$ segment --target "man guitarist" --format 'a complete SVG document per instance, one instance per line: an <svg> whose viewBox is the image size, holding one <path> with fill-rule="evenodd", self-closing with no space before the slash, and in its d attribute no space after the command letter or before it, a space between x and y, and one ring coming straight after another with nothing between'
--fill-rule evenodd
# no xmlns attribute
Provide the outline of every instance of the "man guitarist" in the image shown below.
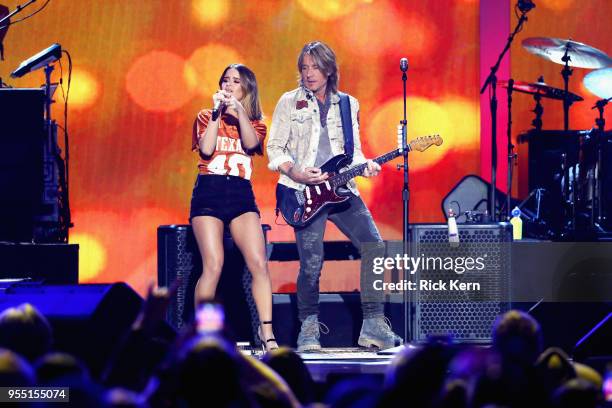
<svg viewBox="0 0 612 408"><path fill-rule="evenodd" d="M375 176L382 170L378 164L365 158L361 149L359 134L359 104L356 98L338 92L339 75L335 55L332 49L324 43L316 41L305 45L298 58L297 66L300 77L298 88L282 95L274 111L267 149L270 170L281 172L278 189L289 188L301 190L307 185L320 184L323 189L329 174L321 171L320 166L335 155L344 154L352 158L352 165L366 163L365 177ZM324 259L323 242L325 227L329 218L352 242L360 251L362 243L381 243L382 239L369 211L360 197L355 184L353 180L347 183L350 199L332 208L325 208L305 226L294 228L300 260L300 268L297 281L298 316L302 324L297 343L298 351L320 350L320 327L326 328L319 320L319 280ZM383 293L374 290L372 283L374 279L373 273L362 268L360 281L363 321L358 344L365 347L391 348L402 343L402 339L392 331L383 313ZM365 248L376 247L368 244Z"/></svg>

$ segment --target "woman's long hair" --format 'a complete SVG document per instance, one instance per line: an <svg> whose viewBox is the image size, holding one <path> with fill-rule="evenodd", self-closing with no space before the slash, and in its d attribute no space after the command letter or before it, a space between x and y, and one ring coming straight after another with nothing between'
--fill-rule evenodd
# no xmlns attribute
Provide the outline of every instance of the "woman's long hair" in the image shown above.
<svg viewBox="0 0 612 408"><path fill-rule="evenodd" d="M255 74L249 68L242 64L237 63L231 64L225 68L219 79L219 87L222 88L223 80L228 70L235 69L240 73L240 84L244 95L242 100L240 101L248 115L250 120L262 120L263 115L259 98L257 82Z"/></svg>

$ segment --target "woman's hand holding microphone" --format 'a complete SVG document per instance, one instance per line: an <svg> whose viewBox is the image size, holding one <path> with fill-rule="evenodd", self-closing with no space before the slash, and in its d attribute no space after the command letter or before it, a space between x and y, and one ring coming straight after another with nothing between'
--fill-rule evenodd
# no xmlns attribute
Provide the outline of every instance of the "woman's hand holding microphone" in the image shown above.
<svg viewBox="0 0 612 408"><path fill-rule="evenodd" d="M213 96L213 113L221 110L223 106L229 108L238 112L244 109L240 102L236 99L232 93L222 90L218 90Z"/></svg>

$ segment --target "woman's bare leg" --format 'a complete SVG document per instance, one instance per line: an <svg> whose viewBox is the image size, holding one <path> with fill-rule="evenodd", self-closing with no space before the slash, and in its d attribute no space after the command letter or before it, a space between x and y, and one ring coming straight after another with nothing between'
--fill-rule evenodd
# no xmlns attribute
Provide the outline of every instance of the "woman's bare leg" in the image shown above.
<svg viewBox="0 0 612 408"><path fill-rule="evenodd" d="M230 230L234 241L244 257L247 266L252 275L252 292L261 322L272 320L272 290L270 277L268 272L265 248L265 242L259 216L254 212L249 212L236 217L230 224ZM278 346L275 342L266 342L266 340L274 338L272 324L262 324L261 327L263 338L267 350Z"/></svg>
<svg viewBox="0 0 612 408"><path fill-rule="evenodd" d="M194 298L196 307L200 302L214 299L224 260L223 235L224 224L220 219L209 216L200 216L192 218L192 227L202 259L202 274L196 285Z"/></svg>

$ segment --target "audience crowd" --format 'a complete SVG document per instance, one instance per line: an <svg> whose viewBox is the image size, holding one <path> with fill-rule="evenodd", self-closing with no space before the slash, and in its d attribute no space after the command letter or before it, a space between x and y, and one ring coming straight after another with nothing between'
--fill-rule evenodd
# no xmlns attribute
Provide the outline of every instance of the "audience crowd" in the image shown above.
<svg viewBox="0 0 612 408"><path fill-rule="evenodd" d="M436 337L423 346L407 348L397 355L384 376L358 375L323 384L315 382L298 354L286 346L273 350L259 359L241 353L224 331L202 334L192 327L171 339L158 338L156 328L162 323L170 296L166 289L151 289L139 315L122 339L118 339L112 356L101 374L95 376L85 362L65 351L54 349L54 333L47 319L33 305L25 304L4 310L0 315L0 387L69 387L70 406L95 407L419 407L461 408L562 407L587 408L605 406L602 391L602 378L596 370L571 360L563 350L555 348L543 350L542 335L539 323L523 311L512 310L500 317L493 326L492 347L482 347L454 344L450 338Z"/></svg>

